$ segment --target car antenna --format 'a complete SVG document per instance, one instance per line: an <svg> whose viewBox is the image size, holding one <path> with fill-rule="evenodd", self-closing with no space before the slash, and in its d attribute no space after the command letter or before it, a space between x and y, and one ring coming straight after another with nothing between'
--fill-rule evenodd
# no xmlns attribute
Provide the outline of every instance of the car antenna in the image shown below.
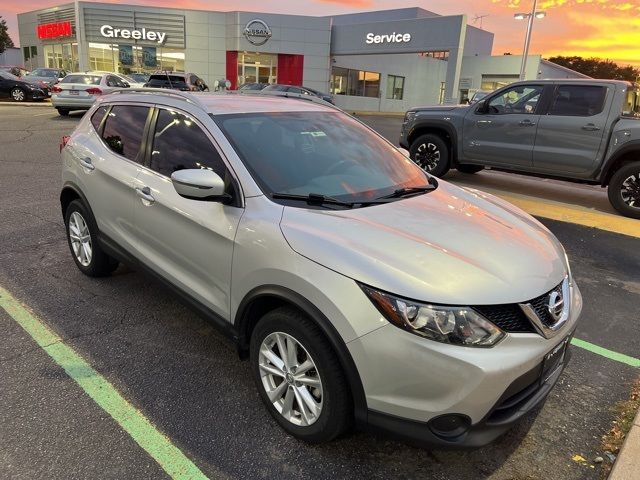
<svg viewBox="0 0 640 480"><path fill-rule="evenodd" d="M173 87L172 83L170 79L170 77L167 70L165 70L165 74L170 85L170 88L173 89Z"/></svg>

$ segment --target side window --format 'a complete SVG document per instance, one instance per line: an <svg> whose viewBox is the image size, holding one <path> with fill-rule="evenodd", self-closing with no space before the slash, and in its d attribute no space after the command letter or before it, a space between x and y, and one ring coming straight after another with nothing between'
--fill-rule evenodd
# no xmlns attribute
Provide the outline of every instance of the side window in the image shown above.
<svg viewBox="0 0 640 480"><path fill-rule="evenodd" d="M208 137L190 117L177 112L161 109L158 116L154 134L150 169L170 178L172 172L184 169L209 169L220 175L224 180L226 168L224 163L218 152Z"/></svg>
<svg viewBox="0 0 640 480"><path fill-rule="evenodd" d="M117 77L110 74L107 78L106 82L108 87L124 87L124 83Z"/></svg>
<svg viewBox="0 0 640 480"><path fill-rule="evenodd" d="M487 113L496 114L534 114L543 90L543 85L519 85L506 90L489 100Z"/></svg>
<svg viewBox="0 0 640 480"><path fill-rule="evenodd" d="M138 158L144 129L148 114L148 107L136 106L126 106L122 105L112 107L105 122L102 137L105 142L112 151L125 157L130 160L140 163L142 160Z"/></svg>
<svg viewBox="0 0 640 480"><path fill-rule="evenodd" d="M91 118L91 122L93 126L97 132L101 132L99 131L102 120L107 112L108 108L107 106L100 106L95 112L92 116Z"/></svg>
<svg viewBox="0 0 640 480"><path fill-rule="evenodd" d="M603 109L606 92L606 88L602 86L584 85L562 85L557 88L549 111L549 115L560 116L592 116L601 113Z"/></svg>

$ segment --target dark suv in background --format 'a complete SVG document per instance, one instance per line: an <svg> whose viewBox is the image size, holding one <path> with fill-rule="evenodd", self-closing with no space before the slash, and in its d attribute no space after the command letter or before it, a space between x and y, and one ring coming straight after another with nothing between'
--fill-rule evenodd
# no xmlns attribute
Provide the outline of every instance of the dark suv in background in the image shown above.
<svg viewBox="0 0 640 480"><path fill-rule="evenodd" d="M183 91L209 91L209 88L204 81L197 75L193 73L162 72L152 74L147 82L144 86L152 88L165 88Z"/></svg>

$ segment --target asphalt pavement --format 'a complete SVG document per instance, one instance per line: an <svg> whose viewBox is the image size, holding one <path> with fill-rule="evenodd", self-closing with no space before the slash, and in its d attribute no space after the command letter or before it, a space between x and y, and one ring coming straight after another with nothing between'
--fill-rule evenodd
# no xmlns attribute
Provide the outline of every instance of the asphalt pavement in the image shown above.
<svg viewBox="0 0 640 480"><path fill-rule="evenodd" d="M327 445L309 446L284 434L263 408L250 376L248 362L239 360L232 345L152 279L121 265L112 277L100 279L85 278L75 267L66 243L58 199L60 184L59 140L73 130L81 115L62 118L49 106L23 108L0 105L0 286L8 290L88 362L209 478L398 478L523 480L528 479L598 479L600 466L589 461L600 454L600 437L611 427L614 403L627 398L630 382L639 376L637 368L574 346L571 362L545 404L494 444L475 451L428 451L364 433L352 433ZM59 367L4 311L0 310L0 470L7 478L161 478L166 475L155 461ZM618 353L638 357L637 339L640 292L640 239L574 224L541 219L564 244L586 303L576 337ZM380 118L379 130L390 135L392 122ZM588 461L574 460L576 453Z"/></svg>

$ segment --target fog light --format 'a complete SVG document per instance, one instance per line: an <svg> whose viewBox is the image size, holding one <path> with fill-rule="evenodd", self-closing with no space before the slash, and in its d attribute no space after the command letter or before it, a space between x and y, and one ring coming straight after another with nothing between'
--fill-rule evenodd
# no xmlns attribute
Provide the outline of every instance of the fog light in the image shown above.
<svg viewBox="0 0 640 480"><path fill-rule="evenodd" d="M448 439L451 439L459 436L465 433L471 426L471 421L469 417L459 414L446 414L434 418L428 422L428 426L435 435Z"/></svg>

